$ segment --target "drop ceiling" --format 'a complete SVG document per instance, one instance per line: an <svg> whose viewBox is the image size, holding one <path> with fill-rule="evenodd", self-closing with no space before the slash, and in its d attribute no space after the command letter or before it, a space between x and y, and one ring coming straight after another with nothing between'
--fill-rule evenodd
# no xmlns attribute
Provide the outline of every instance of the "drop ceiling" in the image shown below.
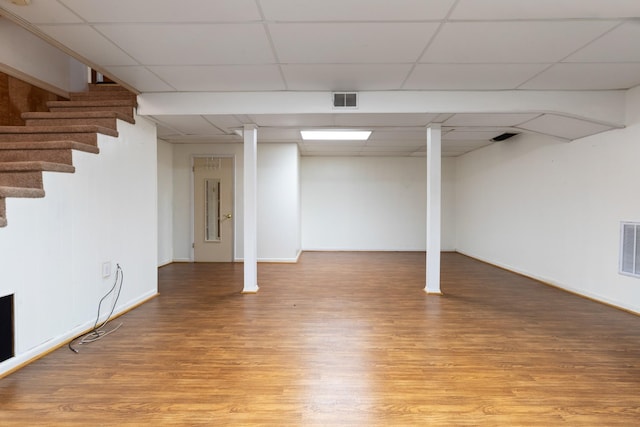
<svg viewBox="0 0 640 427"><path fill-rule="evenodd" d="M162 92L403 91L584 91L623 90L640 85L640 0L178 0L32 0L30 5L22 7L0 0L3 14L141 94ZM289 114L161 115L150 117L159 124L159 137L173 143L241 143L235 130L250 122L259 125L259 142L297 142L303 155L425 156L425 126L431 123L443 124L443 156L456 156L491 143L491 138L505 132L546 134L567 141L611 129L616 126L548 112L524 111L489 114L442 111L435 114L376 114L351 112L347 114ZM369 142L324 144L301 141L299 129L321 127L367 128L374 131Z"/></svg>

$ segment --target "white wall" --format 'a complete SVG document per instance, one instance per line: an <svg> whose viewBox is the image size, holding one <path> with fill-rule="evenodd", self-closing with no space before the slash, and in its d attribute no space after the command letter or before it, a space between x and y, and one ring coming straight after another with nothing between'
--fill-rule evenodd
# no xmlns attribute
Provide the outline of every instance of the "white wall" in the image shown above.
<svg viewBox="0 0 640 427"><path fill-rule="evenodd" d="M299 154L297 144L258 144L258 190L257 194L258 224L257 242L258 246L258 257L260 261L288 262L295 261L299 254L301 246L300 225Z"/></svg>
<svg viewBox="0 0 640 427"><path fill-rule="evenodd" d="M0 17L0 40L4 41L0 46L0 70L35 85L65 96L67 91L83 91L87 84L87 67L68 55L5 18Z"/></svg>
<svg viewBox="0 0 640 427"><path fill-rule="evenodd" d="M422 158L334 157L303 157L301 162L302 246L304 250L339 250L424 251L426 247L426 160ZM455 201L455 160L444 158L442 166L442 220L443 224L442 243L443 250L455 250L455 223L454 219Z"/></svg>
<svg viewBox="0 0 640 427"><path fill-rule="evenodd" d="M161 266L173 262L173 145L162 140L158 140L157 145L157 168L158 204L158 265Z"/></svg>
<svg viewBox="0 0 640 427"><path fill-rule="evenodd" d="M640 221L640 200L637 190L640 149L640 89L629 92L629 126L625 129L608 132L567 143L541 136L525 135L472 152L458 158L457 171L457 248L461 252L587 296L640 313L640 280L618 274L620 221Z"/></svg>
<svg viewBox="0 0 640 427"><path fill-rule="evenodd" d="M99 155L77 152L73 156L76 172L72 174L45 173L44 182L46 197L41 199L7 199L8 227L0 229L0 295L15 294L15 343L16 357L0 364L0 372L5 372L93 326L99 299L112 287L114 276L102 279L102 262L109 261L115 274L116 262L124 269L124 283L116 311L120 312L157 293L156 133L154 124L138 116L136 126L118 121L119 138L100 136L99 145L101 151Z"/></svg>
<svg viewBox="0 0 640 427"><path fill-rule="evenodd" d="M258 261L282 261L287 262L295 260L300 249L299 217L296 213L299 208L299 197L297 176L299 167L298 160L298 149L296 144L258 144L258 157L257 161L258 175ZM192 261L191 250L193 230L193 215L191 210L193 196L192 181L192 158L199 156L232 156L235 160L234 227L234 259L239 260L243 259L243 148L241 144L175 144L174 149L173 172L174 195L173 212L173 248L175 261Z"/></svg>

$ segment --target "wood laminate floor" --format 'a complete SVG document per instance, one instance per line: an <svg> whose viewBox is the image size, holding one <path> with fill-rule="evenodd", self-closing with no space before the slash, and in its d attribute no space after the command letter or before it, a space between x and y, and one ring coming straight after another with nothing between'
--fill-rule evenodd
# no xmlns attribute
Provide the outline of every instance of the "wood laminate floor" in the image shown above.
<svg viewBox="0 0 640 427"><path fill-rule="evenodd" d="M93 426L191 425L230 426L621 426L640 425L640 317L598 304L456 254L442 254L443 297L424 295L424 253L305 253L298 264L260 264L258 295L241 295L243 264L174 264L159 269L160 296L119 318L125 324L116 332L93 344L80 346L80 355L62 348L0 381L0 426L68 425Z"/></svg>

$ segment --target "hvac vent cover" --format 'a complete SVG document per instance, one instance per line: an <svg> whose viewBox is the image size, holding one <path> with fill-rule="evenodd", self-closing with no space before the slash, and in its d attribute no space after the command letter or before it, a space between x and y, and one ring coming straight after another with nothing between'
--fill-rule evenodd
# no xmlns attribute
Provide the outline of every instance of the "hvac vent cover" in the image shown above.
<svg viewBox="0 0 640 427"><path fill-rule="evenodd" d="M637 277L640 277L640 223L623 222L621 225L621 238L620 261L620 273Z"/></svg>
<svg viewBox="0 0 640 427"><path fill-rule="evenodd" d="M358 108L358 96L356 92L336 92L332 94L333 98L333 108Z"/></svg>
<svg viewBox="0 0 640 427"><path fill-rule="evenodd" d="M499 135L491 139L492 141L497 142L506 140L515 136L519 134L518 133L514 133L506 132L504 133Z"/></svg>

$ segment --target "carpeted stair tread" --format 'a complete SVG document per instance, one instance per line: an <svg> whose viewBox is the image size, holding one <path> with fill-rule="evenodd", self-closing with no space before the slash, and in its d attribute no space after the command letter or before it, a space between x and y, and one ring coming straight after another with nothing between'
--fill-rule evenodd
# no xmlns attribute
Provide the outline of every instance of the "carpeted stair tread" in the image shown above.
<svg viewBox="0 0 640 427"><path fill-rule="evenodd" d="M74 101L48 101L46 105L50 108L63 108L68 107L79 108L102 107L108 107L106 108L115 107L134 107L132 100L126 99L121 100L115 99L104 99L100 100L98 99L96 100Z"/></svg>
<svg viewBox="0 0 640 427"><path fill-rule="evenodd" d="M100 150L96 146L79 142L67 140L62 140L58 141L26 141L6 142L0 141L0 151L7 150L54 150L69 149L91 153L98 154Z"/></svg>
<svg viewBox="0 0 640 427"><path fill-rule="evenodd" d="M90 92L121 92L132 93L127 89L119 84L113 83L92 83L87 85Z"/></svg>
<svg viewBox="0 0 640 427"><path fill-rule="evenodd" d="M117 131L106 127L95 125L67 125L65 126L0 126L0 135L5 134L54 134L91 133L98 133L110 136L117 137L118 133Z"/></svg>
<svg viewBox="0 0 640 427"><path fill-rule="evenodd" d="M119 119L135 125L135 121L132 116L128 116L119 112L111 111L74 111L72 112L30 112L22 113L21 117L27 121L27 125L29 125L29 121L45 120L49 121L76 120L107 119Z"/></svg>
<svg viewBox="0 0 640 427"><path fill-rule="evenodd" d="M137 96L129 92L119 91L110 92L108 91L93 91L89 92L73 92L69 94L70 100L75 102L76 101L108 100L128 100L133 103L133 106L137 106Z"/></svg>
<svg viewBox="0 0 640 427"><path fill-rule="evenodd" d="M20 162L0 162L0 173L7 172L20 172L43 171L53 172L74 173L76 168L72 165L41 161L22 161Z"/></svg>
<svg viewBox="0 0 640 427"><path fill-rule="evenodd" d="M28 188L18 187L4 186L0 186L0 198L6 198L10 197L15 198L41 198L45 196L45 192L44 189L38 188Z"/></svg>
<svg viewBox="0 0 640 427"><path fill-rule="evenodd" d="M117 125L116 120L122 120L131 124L135 124L133 117L116 111L66 111L64 112L44 112L22 113L22 117L28 126L71 126L80 125L87 123L110 128L117 129Z"/></svg>

